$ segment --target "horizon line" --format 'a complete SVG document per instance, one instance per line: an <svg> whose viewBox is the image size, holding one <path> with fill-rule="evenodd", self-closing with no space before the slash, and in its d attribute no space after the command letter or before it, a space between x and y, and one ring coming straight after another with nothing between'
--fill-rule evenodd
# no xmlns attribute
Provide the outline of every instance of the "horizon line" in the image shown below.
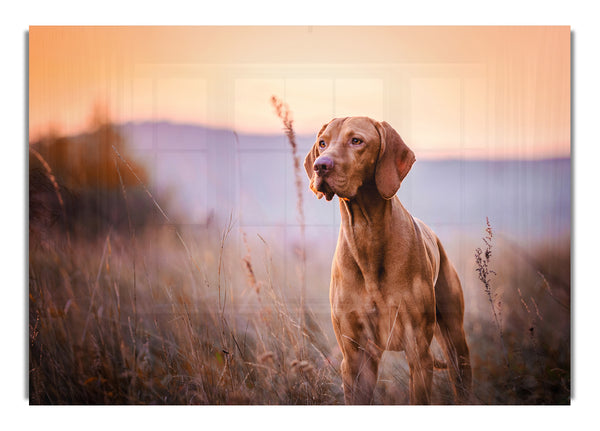
<svg viewBox="0 0 600 431"><path fill-rule="evenodd" d="M474 161L504 161L508 162L513 161L535 161L572 160L571 151L566 154L544 154L521 157L513 155L485 157L478 154L466 155L455 154L449 155L433 155L433 153L439 153L445 151L425 150L417 153L417 160L434 161ZM99 125L111 125L118 128L123 127L139 125L166 125L176 127L188 127L249 136L257 136L274 137L278 136L285 137L284 127L281 130L281 134L273 131L238 131L231 127L188 122L181 122L168 119L150 120L152 119L137 119L120 122L108 121ZM49 136L54 133L57 138L76 138L94 133L99 126L87 126L81 130L68 133L54 132L53 127L60 131L60 127L48 125L47 132L43 133L38 132L34 139L31 139L30 134L31 130L28 129L28 144L31 145L38 143ZM305 133L296 133L296 136L305 138L309 137L313 137L317 134ZM449 152L456 153L462 152L461 150L455 151L450 150ZM569 142L569 150L572 149ZM281 149L284 150L287 146Z"/></svg>

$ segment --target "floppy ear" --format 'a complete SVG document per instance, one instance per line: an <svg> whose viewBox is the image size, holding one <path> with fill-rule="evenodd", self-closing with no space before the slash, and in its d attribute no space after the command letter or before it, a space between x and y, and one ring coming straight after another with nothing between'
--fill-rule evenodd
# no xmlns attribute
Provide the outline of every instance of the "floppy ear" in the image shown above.
<svg viewBox="0 0 600 431"><path fill-rule="evenodd" d="M320 131L318 132L316 141L306 156L304 162L304 167L307 174L310 180L309 188L316 194L319 199L323 197L323 193L317 191L314 187L314 175L315 177L314 164L315 160L319 157L318 144L319 138L328 125L329 123L323 125Z"/></svg>
<svg viewBox="0 0 600 431"><path fill-rule="evenodd" d="M376 123L380 136L381 142L380 150L376 166L375 175L376 185L379 192L384 199L390 199L395 195L399 188L402 181L408 173L416 159L414 153L403 141L397 132L386 122Z"/></svg>

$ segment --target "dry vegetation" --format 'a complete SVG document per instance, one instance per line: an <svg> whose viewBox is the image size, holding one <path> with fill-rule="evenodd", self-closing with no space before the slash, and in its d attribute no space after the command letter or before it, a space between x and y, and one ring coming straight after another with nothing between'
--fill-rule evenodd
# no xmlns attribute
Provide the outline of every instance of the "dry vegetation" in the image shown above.
<svg viewBox="0 0 600 431"><path fill-rule="evenodd" d="M566 239L557 244L537 245L534 256L510 240L501 239L494 243L496 239L488 220L483 241L484 249L478 248L475 253L475 268L480 284L473 284L483 292L479 304L467 304L465 327L470 343L474 374L476 400L485 403L520 404L570 404L570 365L571 361L570 326L570 244Z"/></svg>
<svg viewBox="0 0 600 431"><path fill-rule="evenodd" d="M30 265L30 398L32 403L55 404L73 403L260 404L328 404L340 401L336 372L328 362L318 328L301 333L297 310L274 283L261 280L261 289L251 289L252 281L242 279L241 269L235 276L244 287L240 292L232 287L230 255L227 242L220 244L218 238L204 237L190 243L190 247L205 246L189 255L169 228L134 239L111 233L98 242L73 242L71 249L32 250ZM251 270L253 264L248 260L247 270ZM301 349L303 337L307 348Z"/></svg>
<svg viewBox="0 0 600 431"><path fill-rule="evenodd" d="M130 170L114 151L107 154L104 185L68 183L68 167L62 168L50 142L45 155L38 144L31 147L41 156L30 155L30 210L29 297L29 395L31 404L343 404L338 366L340 358L327 314L305 302L301 283L284 280L280 246L261 239L252 246L233 221L188 232L168 223L157 204L161 197L151 196ZM539 252L529 254L494 236L488 224L487 239L473 260L473 271L463 279L467 300L466 329L471 350L474 377L473 404L562 404L570 402L570 256L568 240L560 247L541 247ZM406 403L407 371L401 354L388 354L398 361L385 361L376 393L377 403ZM307 297L327 301L328 263L306 275ZM444 371L437 371L434 380L435 403L453 403L450 386ZM117 208L115 213L94 214L94 208ZM304 255L295 263L302 271ZM119 146L119 153L126 159L126 148ZM150 215L141 218L140 207ZM98 206L82 206L82 200Z"/></svg>

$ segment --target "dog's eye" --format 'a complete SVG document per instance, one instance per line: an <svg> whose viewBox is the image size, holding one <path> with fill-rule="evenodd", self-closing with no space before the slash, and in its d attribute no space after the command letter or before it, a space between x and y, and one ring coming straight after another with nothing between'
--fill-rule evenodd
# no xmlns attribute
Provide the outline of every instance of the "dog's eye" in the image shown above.
<svg viewBox="0 0 600 431"><path fill-rule="evenodd" d="M319 140L319 147L321 148L325 148L326 146L326 145L325 141L321 140L320 142Z"/></svg>
<svg viewBox="0 0 600 431"><path fill-rule="evenodd" d="M363 141L360 139L355 137L353 138L352 139L352 144L357 145L361 144Z"/></svg>

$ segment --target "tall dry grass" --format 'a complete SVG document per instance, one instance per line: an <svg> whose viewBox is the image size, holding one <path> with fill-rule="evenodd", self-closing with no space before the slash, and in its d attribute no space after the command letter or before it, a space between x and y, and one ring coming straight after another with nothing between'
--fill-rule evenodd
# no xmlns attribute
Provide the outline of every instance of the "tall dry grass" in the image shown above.
<svg viewBox="0 0 600 431"><path fill-rule="evenodd" d="M46 242L30 248L29 283L29 395L31 404L336 404L342 399L340 378L331 360L327 336L293 293L285 293L271 258L264 261L267 277L257 279L251 252L241 259L230 237L234 226L232 219L219 232L203 230L183 236L125 158L114 148L114 159L128 220L128 231L110 229L104 237L90 240L88 236L75 236L70 244L61 247L62 228L48 229ZM127 186L122 180L124 168L135 177L163 218L163 222L137 230L130 213L136 209L128 202ZM263 239L264 253L272 255L270 245Z"/></svg>
<svg viewBox="0 0 600 431"><path fill-rule="evenodd" d="M222 296L217 295L218 269L210 250L218 250L219 242L203 237L192 242L197 249L192 255L202 272L189 263L185 252L169 230L165 228L151 236L139 237L134 245L129 237L112 233L97 243L74 243L70 251L55 249L30 255L30 402L34 404L284 404L329 404L340 402L337 372L329 363L328 354L319 344L323 334L309 330L299 334L297 314L286 297L272 280L261 281L262 291L234 292L229 276L221 277ZM306 339L308 347L300 360L300 335ZM229 262L230 254L225 243L222 260ZM139 260L135 268L138 274L134 277L134 257ZM223 273L233 269L224 264Z"/></svg>

